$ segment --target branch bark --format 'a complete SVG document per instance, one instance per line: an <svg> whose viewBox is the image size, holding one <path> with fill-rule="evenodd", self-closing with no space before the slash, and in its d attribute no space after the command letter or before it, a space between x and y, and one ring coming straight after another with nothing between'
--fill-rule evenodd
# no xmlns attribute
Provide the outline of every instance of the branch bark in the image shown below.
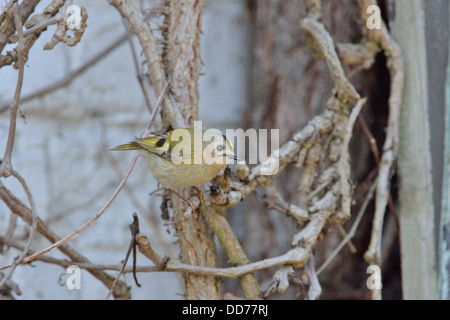
<svg viewBox="0 0 450 320"><path fill-rule="evenodd" d="M208 225L217 237L228 257L228 262L233 265L240 266L248 264L249 260L244 252L242 247L227 220L217 209L212 206L205 206L200 209ZM240 278L241 284L247 299L258 299L260 292L259 284L256 278L253 274L246 274Z"/></svg>

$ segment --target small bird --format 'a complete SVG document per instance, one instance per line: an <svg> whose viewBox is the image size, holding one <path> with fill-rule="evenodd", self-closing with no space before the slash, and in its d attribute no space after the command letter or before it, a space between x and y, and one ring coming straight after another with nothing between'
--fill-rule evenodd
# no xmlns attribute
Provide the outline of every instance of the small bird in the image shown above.
<svg viewBox="0 0 450 320"><path fill-rule="evenodd" d="M144 138L139 138L126 144L120 145L110 150L138 150L139 154L147 159L150 170L157 181L167 188L171 189L193 187L209 182L228 164L235 160L240 160L235 154L234 147L231 141L224 135L215 131L186 128L184 129L176 129L163 134L152 134L148 137Z"/></svg>

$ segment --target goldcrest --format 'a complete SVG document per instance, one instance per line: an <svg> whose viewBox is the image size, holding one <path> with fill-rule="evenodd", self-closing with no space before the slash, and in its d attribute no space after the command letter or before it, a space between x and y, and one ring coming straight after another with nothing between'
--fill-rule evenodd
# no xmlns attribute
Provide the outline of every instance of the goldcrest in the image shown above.
<svg viewBox="0 0 450 320"><path fill-rule="evenodd" d="M120 145L111 150L137 150L141 156L146 158L151 171L156 180L165 187L171 189L188 187L201 185L210 181L228 164L235 160L239 160L235 154L234 147L231 141L224 135L215 131L187 128L183 129L176 129L163 134L153 134L148 137L137 139L126 144Z"/></svg>

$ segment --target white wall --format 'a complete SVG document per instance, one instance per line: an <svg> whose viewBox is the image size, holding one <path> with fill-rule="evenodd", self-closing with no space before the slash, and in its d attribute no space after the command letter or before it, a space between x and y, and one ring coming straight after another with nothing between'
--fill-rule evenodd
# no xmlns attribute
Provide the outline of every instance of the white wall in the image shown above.
<svg viewBox="0 0 450 320"><path fill-rule="evenodd" d="M112 194L121 178L114 170L107 155L107 148L126 142L139 135L145 128L148 117L131 58L129 46L125 43L65 88L20 106L26 117L26 121L18 120L12 167L27 180L35 201L39 217L44 220L79 206L73 213L50 225L57 234L64 236L72 232L96 214ZM204 17L202 51L205 73L200 82L200 115L204 128L215 127L222 129L239 127L241 112L245 99L246 18L243 0L207 0ZM173 258L178 258L178 247L173 244L177 237L167 233L160 216L160 197L148 195L157 187L143 160L139 161L127 183L129 190L138 199L138 205L124 189L99 221L68 243L95 264L117 264L124 258L130 239L128 226L135 211L139 214L142 232L147 234L156 250ZM55 27L51 27L40 38L31 50L25 71L25 79L22 94L31 93L62 78L105 47L124 31L118 13L103 0L74 0L74 4L86 7L89 15L87 30L81 42L71 49L60 43L52 51L42 51L44 44L49 41ZM97 280L83 270L80 290L68 290L66 286L57 284L64 271L61 267L35 262L32 266L19 266L11 279L19 285L23 294L17 299L105 299L108 290ZM123 278L132 288L131 294L133 299L180 299L183 292L183 284L180 276L172 273L137 274L142 288L137 288L130 274ZM9 102L13 95L18 72L10 67L0 68L0 104ZM9 112L0 113L0 154L5 148L9 123ZM125 173L133 153L113 153L109 155L117 161L121 174ZM5 234L11 212L0 202L0 234ZM26 197L12 177L1 181L26 203ZM0 255L0 266L9 263L20 253L11 248L5 255ZM49 242L37 235L31 249L38 251L48 246ZM20 221L14 236L26 236L27 227ZM152 265L144 257L138 256L138 265ZM56 250L48 255L60 258L65 257ZM45 5L51 1L42 1Z"/></svg>

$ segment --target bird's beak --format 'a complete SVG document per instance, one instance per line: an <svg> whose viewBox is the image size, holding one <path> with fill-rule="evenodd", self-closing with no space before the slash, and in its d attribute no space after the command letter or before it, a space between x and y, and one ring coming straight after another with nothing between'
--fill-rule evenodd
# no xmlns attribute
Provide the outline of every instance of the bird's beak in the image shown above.
<svg viewBox="0 0 450 320"><path fill-rule="evenodd" d="M238 161L241 161L241 159L235 155L233 154L227 154L227 157L230 159Z"/></svg>

